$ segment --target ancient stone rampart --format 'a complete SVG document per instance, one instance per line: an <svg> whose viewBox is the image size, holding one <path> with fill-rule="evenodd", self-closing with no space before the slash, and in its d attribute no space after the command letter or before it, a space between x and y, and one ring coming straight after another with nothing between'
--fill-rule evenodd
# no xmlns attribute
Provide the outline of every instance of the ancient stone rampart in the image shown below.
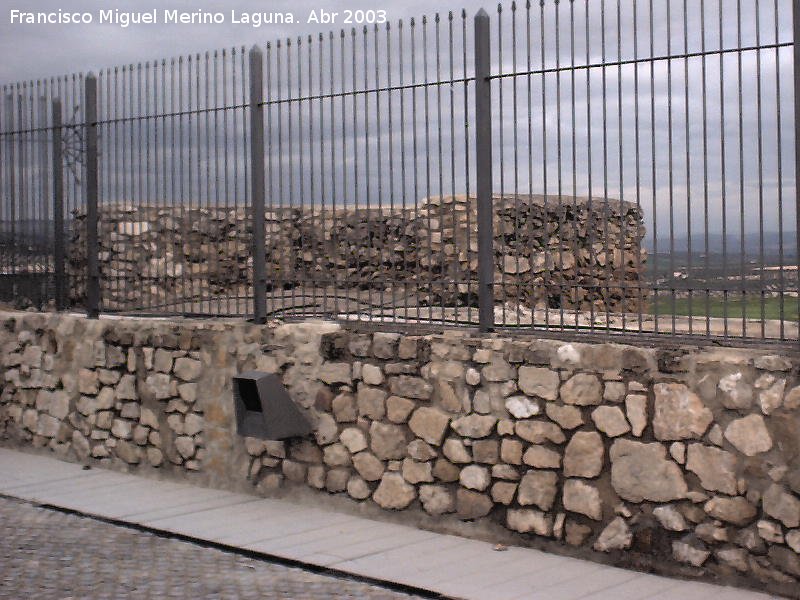
<svg viewBox="0 0 800 600"><path fill-rule="evenodd" d="M265 249L269 290L318 289L386 291L399 288L412 291L412 303L422 306L477 306L477 261L476 202L463 197L431 198L405 208L278 208L268 211ZM636 313L647 300L647 292L640 289L647 257L641 245L644 234L641 210L633 203L569 197L501 196L495 197L495 299L498 304L513 302L529 308L557 308ZM252 278L251 224L244 208L236 209L109 205L100 209L100 263L102 304L105 309L121 310L163 306L177 299L249 298ZM84 214L76 216L69 257L72 301L81 305L85 295L86 249Z"/></svg>

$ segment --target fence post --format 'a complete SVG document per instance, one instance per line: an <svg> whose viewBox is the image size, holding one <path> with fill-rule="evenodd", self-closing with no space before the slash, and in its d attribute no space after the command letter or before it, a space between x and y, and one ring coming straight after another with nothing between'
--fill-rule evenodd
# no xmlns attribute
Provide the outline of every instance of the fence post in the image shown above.
<svg viewBox="0 0 800 600"><path fill-rule="evenodd" d="M8 185L8 213L10 221L10 234L11 238L10 243L10 269L14 288L12 298L16 296L18 283L16 279L16 275L19 258L17 252L17 248L16 231L17 227L16 198L16 178L15 143L17 143L17 135L11 134L7 139L8 150L6 154L7 163ZM14 131L15 127L14 102L14 94L8 94L6 98L7 102L5 115L8 131Z"/></svg>
<svg viewBox="0 0 800 600"><path fill-rule="evenodd" d="M91 72L85 77L84 88L84 136L86 153L85 182L87 261L87 277L86 288L87 316L92 319L98 318L100 306L99 244L98 239L98 154L97 131L97 77Z"/></svg>
<svg viewBox="0 0 800 600"><path fill-rule="evenodd" d="M57 310L64 310L66 306L65 287L65 253L63 201L63 172L62 139L62 107L60 99L56 98L52 100L52 123L53 133L52 150L53 172L53 204L54 266L55 302Z"/></svg>
<svg viewBox="0 0 800 600"><path fill-rule="evenodd" d="M265 246L265 207L264 162L263 69L263 54L258 45L254 45L249 52L250 106L250 123L251 199L253 274L254 316L254 322L261 324L266 323L266 269Z"/></svg>
<svg viewBox="0 0 800 600"><path fill-rule="evenodd" d="M490 18L484 9L480 9L474 17L475 106L476 182L478 257L478 273L479 331L484 332L492 331L494 325L494 301L493 292L494 270L493 232L492 163L492 127L490 67Z"/></svg>

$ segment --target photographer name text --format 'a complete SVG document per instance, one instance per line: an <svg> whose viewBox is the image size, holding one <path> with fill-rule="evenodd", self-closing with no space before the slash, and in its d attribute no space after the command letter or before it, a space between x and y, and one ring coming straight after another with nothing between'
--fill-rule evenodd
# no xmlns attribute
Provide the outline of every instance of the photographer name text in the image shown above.
<svg viewBox="0 0 800 600"><path fill-rule="evenodd" d="M331 11L323 9L313 9L301 15L291 12L248 12L232 10L226 12L201 10L187 11L172 9L156 9L145 11L124 11L117 9L100 10L95 12L58 10L47 12L31 12L12 8L9 12L9 22L13 25L86 25L91 24L112 25L122 28L151 25L219 25L227 24L240 25L258 28L266 25L289 24L361 25L370 24L382 24L387 22L387 11L382 9L350 10Z"/></svg>

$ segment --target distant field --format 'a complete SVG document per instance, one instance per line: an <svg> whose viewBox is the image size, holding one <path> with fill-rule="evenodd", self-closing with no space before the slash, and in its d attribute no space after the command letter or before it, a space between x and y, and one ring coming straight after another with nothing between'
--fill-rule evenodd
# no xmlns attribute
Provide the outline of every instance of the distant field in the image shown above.
<svg viewBox="0 0 800 600"><path fill-rule="evenodd" d="M707 300L704 296L698 294L692 298L690 311L689 298L677 298L674 302L674 314L672 299L667 295L659 295L657 302L651 297L650 312L655 313L657 308L659 315L673 314L680 316L689 316L700 317L707 316L734 319L742 317L742 312L744 307L746 319L762 319L762 311L761 298L757 296L747 298L745 302L733 295L729 296L727 304L727 312L722 299L713 297ZM765 298L763 305L763 318L771 320L781 319L781 298ZM783 298L783 313L785 321L800 321L800 313L798 309L798 300L794 298Z"/></svg>

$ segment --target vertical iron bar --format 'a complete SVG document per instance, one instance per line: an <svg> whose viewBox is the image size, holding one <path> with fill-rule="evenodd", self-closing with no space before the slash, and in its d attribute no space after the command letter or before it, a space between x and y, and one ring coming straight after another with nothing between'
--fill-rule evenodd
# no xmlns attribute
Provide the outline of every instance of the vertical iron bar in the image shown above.
<svg viewBox="0 0 800 600"><path fill-rule="evenodd" d="M755 20L756 44L757 48L756 53L756 111L757 145L758 193L759 239L759 270L760 292L759 296L760 318L760 337L765 339L765 262L764 243L765 239L764 228L764 163L763 140L763 126L762 107L763 103L762 84L762 59L760 21L761 7L757 2L755 6L756 10Z"/></svg>
<svg viewBox="0 0 800 600"><path fill-rule="evenodd" d="M503 70L502 3L497 4L497 60L499 77L497 82L498 98L498 118L500 123L504 125L505 121L504 112L505 108ZM505 211L505 142L504 137L505 127L501 126L498 131L498 136L499 184L500 207ZM499 299L501 303L501 325L506 326L508 322L506 313L507 301L507 289L505 267L499 272L500 286ZM509 251L505 246L499 250L504 254ZM489 191L493 195L493 188ZM543 99L542 105L546 104Z"/></svg>
<svg viewBox="0 0 800 600"><path fill-rule="evenodd" d="M494 267L493 244L492 169L492 138L490 70L490 19L485 10L481 9L474 18L475 76L476 160L476 182L478 242L479 310L479 328L481 332L489 332L493 327L493 289Z"/></svg>
<svg viewBox="0 0 800 600"><path fill-rule="evenodd" d="M16 140L19 137L10 132L8 139L8 150L6 154L7 162L8 186L8 218L10 222L10 238L9 264L12 281L16 286L16 274L18 263L18 258L16 253L17 247L16 233L17 229L16 178L17 171L16 164ZM9 131L13 133L15 121L13 85L11 91L7 96L6 115L6 121Z"/></svg>
<svg viewBox="0 0 800 600"><path fill-rule="evenodd" d="M399 108L400 114L399 118L400 130L400 159L402 213L404 218L408 218L407 206L406 153L406 119L405 100L406 94L401 88L399 102L400 106ZM404 63L403 22L401 18L398 23L398 69L399 85L402 87L404 83ZM408 321L409 313L409 288L408 279L406 278L403 283L404 313L404 318ZM403 248L403 263L407 263L407 247L404 243Z"/></svg>
<svg viewBox="0 0 800 600"><path fill-rule="evenodd" d="M624 139L623 124L623 104L622 83L623 79L622 60L622 20L621 1L617 0L616 12L617 30L617 54L619 62L617 69L617 107L619 174L619 197L620 235L619 239L621 260L619 264L613 264L612 272L618 269L617 278L614 282L614 287L620 290L621 304L617 311L621 316L621 327L623 331L627 329L626 319L628 290L624 272L626 228L626 211L624 207L624 184L625 180L624 163L625 159L623 143ZM612 256L616 257L616 252L612 252Z"/></svg>
<svg viewBox="0 0 800 600"><path fill-rule="evenodd" d="M53 172L53 201L54 255L55 301L57 310L62 310L66 307L65 290L65 261L64 216L63 160L62 153L62 107L60 98L52 99L52 123L53 133L52 150Z"/></svg>
<svg viewBox="0 0 800 600"><path fill-rule="evenodd" d="M379 30L376 23L373 30L374 35L373 56L376 117L375 121L377 132L376 142L377 150L377 162L378 166L377 175L377 203L378 215L382 214L382 209L384 208L383 197L383 163L381 121L382 123L380 88L379 59ZM384 273L379 270L376 274L380 280L380 293L381 319L384 319L385 295L385 291L387 287L386 277Z"/></svg>
<svg viewBox="0 0 800 600"><path fill-rule="evenodd" d="M466 219L467 242L468 288L467 317L467 322L472 324L473 286L471 259L473 249L471 221L470 216L471 212L470 199L470 179L469 124L469 88L466 77L467 73L467 24L466 11L462 9L461 17L462 47L462 65L464 77L464 139L464 163L465 197L467 202Z"/></svg>
<svg viewBox="0 0 800 600"><path fill-rule="evenodd" d="M609 241L608 230L609 210L608 206L609 200L609 137L608 114L608 85L606 45L606 35L605 0L601 0L600 8L601 16L601 61L602 111L602 145L603 167L603 248L605 276L603 280L604 284L600 290L602 300L605 311L605 335L609 334L610 328L609 324L610 318L609 298L611 274L609 256Z"/></svg>
<svg viewBox="0 0 800 600"><path fill-rule="evenodd" d="M721 209L722 245L723 315L723 337L728 338L728 309L729 291L728 260L727 207L726 147L726 138L725 134L726 122L725 105L726 101L725 90L725 57L720 53L719 60L720 115L720 141ZM724 49L723 8L720 1L718 15L719 47Z"/></svg>
<svg viewBox="0 0 800 600"><path fill-rule="evenodd" d="M556 75L556 167L558 226L558 260L559 280L558 284L559 312L559 329L563 332L565 319L564 304L564 293L566 286L564 272L564 253L565 219L563 203L563 146L561 118L562 114L562 79L560 70L561 66L561 23L560 19L561 11L558 0L554 2L555 22L555 45Z"/></svg>
<svg viewBox="0 0 800 600"><path fill-rule="evenodd" d="M590 266L593 272L599 263L594 255L595 231L595 220L593 206L593 174L592 133L593 129L592 112L592 83L591 70L586 68L586 123L587 141L586 145L587 167L587 216L586 216ZM595 302L599 283L595 284L593 280L586 291L589 308L589 325L590 331L594 331L595 323ZM591 54L590 0L585 0L585 56L586 64L590 64Z"/></svg>
<svg viewBox="0 0 800 600"><path fill-rule="evenodd" d="M653 301L654 333L659 333L659 297L658 274L658 216L657 207L658 193L657 188L656 151L655 70L655 61L650 61L649 75L650 83L649 87L650 97L650 145L651 167L650 171L651 179L652 203L652 221L653 257L651 271L653 279L651 283L654 296ZM654 57L654 29L653 0L649 0L649 57Z"/></svg>
<svg viewBox="0 0 800 600"><path fill-rule="evenodd" d="M706 48L705 8L700 5L701 19L700 25L701 33L701 50L704 54L701 61L702 91L702 119L703 141L703 172L704 236L704 272L705 294L706 336L711 337L711 325L710 314L711 310L710 293L710 261L709 238L709 179L708 156L708 106L707 63L705 54Z"/></svg>
<svg viewBox="0 0 800 600"><path fill-rule="evenodd" d="M253 259L254 322L260 324L266 323L266 268L265 245L265 215L263 113L263 53L258 46L254 45L249 54L250 64L250 120L251 200Z"/></svg>
<svg viewBox="0 0 800 600"><path fill-rule="evenodd" d="M692 238L693 233L692 224L692 174L690 154L691 150L690 129L689 86L689 58L685 58L683 62L684 70L684 128L686 187L687 246L686 274L689 286L687 292L688 331L690 335L694 333L693 324L694 320L693 297L696 281L692 279L694 268L693 256L694 250ZM688 7L687 0L683 1L683 20L684 54L688 55L689 48L688 41Z"/></svg>
<svg viewBox="0 0 800 600"><path fill-rule="evenodd" d="M369 116L369 95L367 91L369 89L368 46L368 29L365 24L362 29L363 77L364 86L363 101L363 121L365 165L364 170L365 187L366 209L366 233L368 244L370 257L372 256L373 248L373 237L370 229L371 207L371 201L370 197L372 192L370 181L370 148L369 139L370 135L369 126L370 121ZM368 320L372 320L373 316L372 285L369 285L367 291L367 304L369 307ZM354 106L357 104L354 96ZM379 146L379 139L376 138L377 142ZM378 263L371 263L377 266ZM354 85L354 90L358 89Z"/></svg>
<svg viewBox="0 0 800 600"><path fill-rule="evenodd" d="M91 71L85 78L84 136L86 148L85 187L87 246L87 316L91 319L99 318L100 302L100 287L98 233L98 157L97 134L97 78Z"/></svg>
<svg viewBox="0 0 800 600"><path fill-rule="evenodd" d="M742 337L747 337L747 303L745 269L745 194L744 155L743 77L742 34L742 19L741 0L737 0L737 59L738 109L738 145L739 151L738 155L739 179L739 215L740 287Z"/></svg>
<svg viewBox="0 0 800 600"><path fill-rule="evenodd" d="M643 333L643 323L644 301L642 286L642 279L641 244L643 240L639 242L639 228L638 221L642 214L641 201L641 159L640 152L641 148L640 141L640 83L639 66L637 63L634 67L634 116L635 146L635 180L637 216L637 222L634 237L637 242L632 244L632 251L636 251L636 268L637 278L636 283L638 295L637 309L638 323L638 333ZM634 2L633 11L633 60L639 60L638 25L638 5ZM627 286L627 262L625 258L625 248L623 243L623 260L622 271L623 283Z"/></svg>
<svg viewBox="0 0 800 600"><path fill-rule="evenodd" d="M781 95L782 91L780 57L780 50L776 48L775 53L776 114L777 122L777 199L779 269L778 273L779 283L779 339L785 340L785 286L784 275L785 265L784 260L783 185L783 164L782 147L783 143L782 132L782 102ZM774 21L775 43L779 44L780 18L778 0L774 0Z"/></svg>
<svg viewBox="0 0 800 600"><path fill-rule="evenodd" d="M800 0L792 0L793 38L794 42L793 53L794 107L795 181L800 180L800 44L797 43L800 38ZM800 191L795 183L795 216L796 220L795 239L795 251L796 263L800 262ZM797 307L800 314L800 270L797 275L798 294Z"/></svg>
<svg viewBox="0 0 800 600"><path fill-rule="evenodd" d="M675 271L674 198L674 182L673 123L672 66L673 62L671 58L667 60L667 101L668 123L668 149L669 209L669 241L670 252L669 257L670 273L669 277L670 285L670 297L671 305L670 309L672 333L676 333L676 291L674 275ZM670 3L666 4L667 12L667 54L672 57L672 35Z"/></svg>
<svg viewBox="0 0 800 600"><path fill-rule="evenodd" d="M579 287L577 274L580 268L581 252L578 247L579 233L579 219L577 179L576 116L576 26L574 0L570 0L570 73L571 151L571 158L572 208L573 232L572 250L575 261L575 268L571 293L571 298L574 304L574 325L578 325L582 301Z"/></svg>

